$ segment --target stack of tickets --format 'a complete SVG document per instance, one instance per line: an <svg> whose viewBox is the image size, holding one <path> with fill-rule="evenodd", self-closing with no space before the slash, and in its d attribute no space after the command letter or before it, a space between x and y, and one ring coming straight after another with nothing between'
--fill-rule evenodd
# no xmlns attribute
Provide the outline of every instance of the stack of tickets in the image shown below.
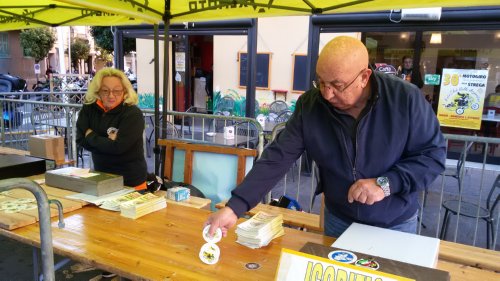
<svg viewBox="0 0 500 281"><path fill-rule="evenodd" d="M120 204L121 215L128 218L136 219L145 215L156 211L164 208L167 206L166 199L162 196L160 197L150 193L147 193L139 197L130 201Z"/></svg>
<svg viewBox="0 0 500 281"><path fill-rule="evenodd" d="M284 235L283 223L283 219L282 215L271 215L263 212L259 212L248 220L242 223L237 226L236 233L238 237L236 242L246 246L253 249L259 248L268 245L271 240L280 236Z"/></svg>
<svg viewBox="0 0 500 281"><path fill-rule="evenodd" d="M107 210L116 211L120 211L120 204L136 199L142 196L143 195L138 192L133 192L108 200L104 201L99 207Z"/></svg>

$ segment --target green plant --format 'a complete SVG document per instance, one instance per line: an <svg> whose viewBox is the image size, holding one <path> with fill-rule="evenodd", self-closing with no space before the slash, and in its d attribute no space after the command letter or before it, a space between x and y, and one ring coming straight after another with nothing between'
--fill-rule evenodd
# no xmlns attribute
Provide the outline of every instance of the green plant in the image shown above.
<svg viewBox="0 0 500 281"><path fill-rule="evenodd" d="M90 51L90 45L88 40L87 39L79 38L75 38L71 43L71 59L72 65L76 67L78 65L78 61L80 60L84 60L88 58Z"/></svg>
<svg viewBox="0 0 500 281"><path fill-rule="evenodd" d="M111 30L111 27L107 26L92 26L90 29L91 34L93 37L97 46L105 50L109 53L111 53L114 51L113 38L113 34ZM125 54L129 53L136 50L136 38L129 38L125 37L123 40L123 49Z"/></svg>
<svg viewBox="0 0 500 281"><path fill-rule="evenodd" d="M53 46L55 42L55 36L49 28L43 27L45 28L38 28L23 30L20 34L20 43L25 55L31 57L35 58L35 63L38 63L46 57Z"/></svg>
<svg viewBox="0 0 500 281"><path fill-rule="evenodd" d="M143 93L138 95L139 100L138 107L148 109L153 109L154 107L154 105L155 97L153 93ZM159 104L161 105L163 102L163 97L160 97Z"/></svg>

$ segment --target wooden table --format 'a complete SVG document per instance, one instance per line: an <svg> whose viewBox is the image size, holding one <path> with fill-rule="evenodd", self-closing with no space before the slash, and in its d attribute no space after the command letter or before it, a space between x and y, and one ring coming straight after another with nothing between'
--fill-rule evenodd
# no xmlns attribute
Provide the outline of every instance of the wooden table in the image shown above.
<svg viewBox="0 0 500 281"><path fill-rule="evenodd" d="M199 260L198 255L200 248L205 242L201 236L202 226L209 212L204 210L170 204L167 208L134 220L121 217L118 213L104 210L93 206L88 206L65 215L66 229L57 229L57 223L54 219L52 225L54 252L80 262L87 263L105 270L117 273L126 278L146 280L273 280L278 264L281 248L298 250L308 241L330 246L334 239L320 235L286 228L286 235L271 242L269 246L257 250L253 250L235 243L236 237L233 228L229 233L218 245L221 250L221 257L217 265L206 265ZM498 280L499 275L490 270L500 270L500 257L498 252L486 250L444 242L437 267L451 272L452 280ZM39 246L39 233L37 223L11 231L0 230L0 234L33 246ZM262 266L256 270L245 269L245 263L254 262ZM477 265L487 269L472 268L472 265Z"/></svg>

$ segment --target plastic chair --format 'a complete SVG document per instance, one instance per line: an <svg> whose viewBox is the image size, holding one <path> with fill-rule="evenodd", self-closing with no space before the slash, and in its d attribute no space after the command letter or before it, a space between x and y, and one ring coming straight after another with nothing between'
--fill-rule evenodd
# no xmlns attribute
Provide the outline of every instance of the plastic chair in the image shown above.
<svg viewBox="0 0 500 281"><path fill-rule="evenodd" d="M491 240L494 239L494 223L497 218L498 220L498 212L494 212L498 204L500 197L500 175L498 175L493 184L486 201L486 208L482 207L477 204L462 200L447 200L442 203L442 206L445 210L442 228L440 234L440 239L445 239L449 221L449 217L450 213L454 215L459 215L471 218L478 218L483 220L486 222L487 242L487 248L490 248Z"/></svg>
<svg viewBox="0 0 500 281"><path fill-rule="evenodd" d="M269 105L269 113L273 113L278 115L282 112L289 109L287 103L281 100L276 100Z"/></svg>

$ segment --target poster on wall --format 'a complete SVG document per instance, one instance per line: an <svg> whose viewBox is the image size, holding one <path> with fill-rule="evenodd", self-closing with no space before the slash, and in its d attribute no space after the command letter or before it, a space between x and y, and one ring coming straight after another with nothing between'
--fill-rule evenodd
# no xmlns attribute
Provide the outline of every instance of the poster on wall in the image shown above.
<svg viewBox="0 0 500 281"><path fill-rule="evenodd" d="M185 53L183 52L176 52L175 55L175 69L176 71L185 72L185 67L186 69L185 62Z"/></svg>
<svg viewBox="0 0 500 281"><path fill-rule="evenodd" d="M450 69L444 68L442 74L438 111L438 120L442 126L479 130L481 125L481 121L484 101L488 76L488 70L460 69Z"/></svg>

